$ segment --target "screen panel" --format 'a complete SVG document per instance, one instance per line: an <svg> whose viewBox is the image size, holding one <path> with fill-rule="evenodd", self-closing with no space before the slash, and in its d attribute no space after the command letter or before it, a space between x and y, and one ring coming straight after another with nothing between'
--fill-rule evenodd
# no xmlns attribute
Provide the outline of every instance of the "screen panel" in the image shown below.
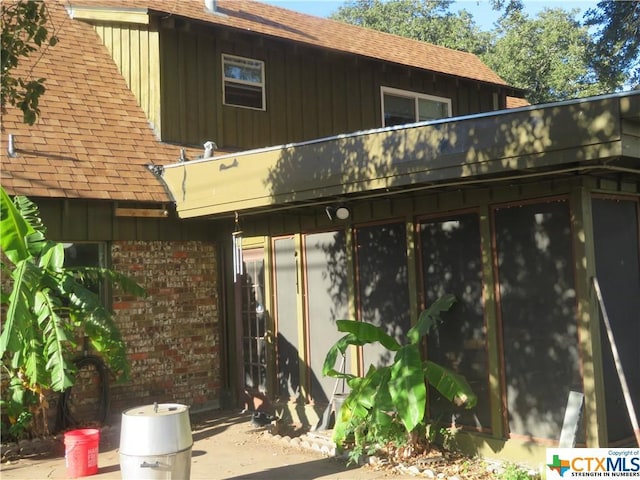
<svg viewBox="0 0 640 480"><path fill-rule="evenodd" d="M479 218L475 212L422 221L419 225L421 265L425 299L427 306L447 292L456 296L456 302L449 311L442 314L443 321L436 330L427 336L427 355L429 359L461 374L466 378L478 398L477 406L471 411L456 408L433 388L429 391L430 414L433 418L443 417L447 422L453 414L458 423L489 431L491 424L488 363L482 292L482 265Z"/></svg>
<svg viewBox="0 0 640 480"><path fill-rule="evenodd" d="M322 370L325 357L330 347L345 334L337 331L336 320L349 319L347 273L346 236L344 231L308 234L304 236L307 304L310 363L310 377L311 395L314 401L320 403L328 402L336 382L333 377L323 377ZM345 364L349 365L348 357Z"/></svg>
<svg viewBox="0 0 640 480"><path fill-rule="evenodd" d="M640 355L637 350L640 343L640 269L638 229L638 202L607 199L594 199L592 203L596 265L596 274L622 366L635 409L636 418L640 418ZM633 430L622 392L621 385L616 371L611 348L603 322L601 322L601 332L608 434L610 443L632 437Z"/></svg>
<svg viewBox="0 0 640 480"><path fill-rule="evenodd" d="M569 206L565 200L545 203L500 208L494 211L496 245L498 260L500 303L503 337L503 347L509 431L513 434L559 440L566 404L570 391L583 392L579 362L572 246Z"/></svg>
<svg viewBox="0 0 640 480"><path fill-rule="evenodd" d="M277 369L278 393L284 399L296 398L300 393L300 365L298 352L299 348L299 321L297 317L297 291L298 287L297 264L295 242L292 237L274 239L274 257L276 304L275 309L277 328L277 351L278 365Z"/></svg>
<svg viewBox="0 0 640 480"><path fill-rule="evenodd" d="M393 337L402 344L406 343L406 334L411 326L409 306L409 291L407 267L407 246L406 227L404 223L377 225L361 227L356 230L357 254L357 274L359 319L382 327L386 333ZM392 353L378 343L363 346L363 355L364 371L368 371L369 365L380 366L391 364L393 360Z"/></svg>

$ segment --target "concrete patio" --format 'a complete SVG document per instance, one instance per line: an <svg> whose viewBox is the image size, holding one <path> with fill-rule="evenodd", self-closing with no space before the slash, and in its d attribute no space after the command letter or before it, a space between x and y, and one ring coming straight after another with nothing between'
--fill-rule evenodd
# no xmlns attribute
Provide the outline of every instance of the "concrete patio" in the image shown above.
<svg viewBox="0 0 640 480"><path fill-rule="evenodd" d="M192 449L191 480L236 479L344 479L363 480L389 477L386 473L375 471L367 467L346 467L346 460L333 457L316 450L322 446L316 443L314 450L311 444L315 442L307 436L295 438L270 434L264 429L256 429L251 424L249 415L234 412L214 411L207 415L194 416L191 421L194 444ZM61 438L53 452L46 454L34 455L3 463L0 473L3 480L16 479L68 479ZM119 459L119 424L102 430L97 474L90 477L97 479L121 479ZM413 478L395 475L392 478ZM316 437L317 442L322 443L322 438Z"/></svg>

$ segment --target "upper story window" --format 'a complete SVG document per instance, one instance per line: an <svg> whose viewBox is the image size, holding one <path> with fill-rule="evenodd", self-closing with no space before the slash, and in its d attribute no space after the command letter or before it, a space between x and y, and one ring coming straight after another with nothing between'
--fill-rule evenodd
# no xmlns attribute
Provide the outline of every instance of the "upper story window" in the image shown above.
<svg viewBox="0 0 640 480"><path fill-rule="evenodd" d="M228 105L262 110L266 110L265 100L264 75L264 62L258 60L222 54L223 72L223 104Z"/></svg>
<svg viewBox="0 0 640 480"><path fill-rule="evenodd" d="M383 126L391 126L443 118L451 116L451 100L446 98L429 95L386 87L382 87L381 91L382 99L382 110Z"/></svg>

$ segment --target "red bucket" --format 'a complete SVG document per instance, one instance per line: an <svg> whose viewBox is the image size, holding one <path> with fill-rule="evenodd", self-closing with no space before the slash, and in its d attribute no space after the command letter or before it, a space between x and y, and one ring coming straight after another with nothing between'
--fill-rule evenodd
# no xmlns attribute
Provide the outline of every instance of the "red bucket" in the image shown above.
<svg viewBox="0 0 640 480"><path fill-rule="evenodd" d="M69 478L74 478L92 475L98 473L98 458L100 431L97 429L77 429L65 433L64 436L66 465Z"/></svg>

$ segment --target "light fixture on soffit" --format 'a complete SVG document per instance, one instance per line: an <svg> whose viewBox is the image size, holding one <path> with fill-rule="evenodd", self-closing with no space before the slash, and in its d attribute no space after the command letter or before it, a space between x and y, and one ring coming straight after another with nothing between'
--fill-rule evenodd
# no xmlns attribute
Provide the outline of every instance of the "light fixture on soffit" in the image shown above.
<svg viewBox="0 0 640 480"><path fill-rule="evenodd" d="M346 207L341 205L339 206L327 206L325 209L328 218L332 221L335 219L344 221L350 217L350 210Z"/></svg>

